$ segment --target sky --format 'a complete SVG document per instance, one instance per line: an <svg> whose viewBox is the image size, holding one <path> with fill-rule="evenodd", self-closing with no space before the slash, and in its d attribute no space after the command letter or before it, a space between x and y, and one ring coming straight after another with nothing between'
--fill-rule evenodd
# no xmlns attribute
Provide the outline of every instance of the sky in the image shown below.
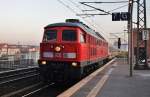
<svg viewBox="0 0 150 97"><path fill-rule="evenodd" d="M8 43L17 44L17 43L26 45L30 44L31 45L37 45L41 42L44 29L43 28L47 25L53 23L62 22L66 21L64 20L70 18L75 18L79 19L84 22L92 28L101 33L108 41L110 37L110 33L122 33L125 29L126 31L127 25L126 27L127 22L124 21L114 22L111 19L111 15L103 16L98 16L86 17L84 16L80 17L75 14L84 14L81 10L90 9L90 8L80 4L79 2L84 1L121 1L119 0L0 0L0 43ZM93 6L109 11L123 5L126 5L127 3L125 4L99 4L93 5ZM150 15L150 1L148 0L147 1L147 27L150 27L150 19L149 21ZM116 10L116 12L127 11L127 6L120 9ZM84 13L101 13L96 11L92 11L90 12L84 12Z"/></svg>

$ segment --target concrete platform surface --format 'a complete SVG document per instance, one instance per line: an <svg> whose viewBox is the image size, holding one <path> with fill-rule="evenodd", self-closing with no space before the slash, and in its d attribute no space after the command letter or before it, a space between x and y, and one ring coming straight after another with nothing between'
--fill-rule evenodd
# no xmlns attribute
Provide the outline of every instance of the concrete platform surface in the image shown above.
<svg viewBox="0 0 150 97"><path fill-rule="evenodd" d="M117 59L117 60L114 65L109 68L103 72L102 72L93 78L93 79L71 96L72 97L150 97L150 70L134 70L133 75L131 78L129 75L129 65L127 65L126 61L121 59Z"/></svg>
<svg viewBox="0 0 150 97"><path fill-rule="evenodd" d="M132 77L129 77L129 65L125 64L121 62L118 62L116 67L110 76L108 80L101 91L99 93L97 96L98 97L150 97L150 70L134 70L133 75Z"/></svg>

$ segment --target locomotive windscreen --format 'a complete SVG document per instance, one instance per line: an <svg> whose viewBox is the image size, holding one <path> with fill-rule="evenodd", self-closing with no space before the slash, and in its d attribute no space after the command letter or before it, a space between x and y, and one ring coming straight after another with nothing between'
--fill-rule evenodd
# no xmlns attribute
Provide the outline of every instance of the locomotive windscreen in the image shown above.
<svg viewBox="0 0 150 97"><path fill-rule="evenodd" d="M62 40L65 41L76 41L77 39L77 35L75 30L63 30L62 35Z"/></svg>
<svg viewBox="0 0 150 97"><path fill-rule="evenodd" d="M57 30L48 30L46 31L45 31L44 35L44 39L42 40L47 41L56 41L57 37Z"/></svg>

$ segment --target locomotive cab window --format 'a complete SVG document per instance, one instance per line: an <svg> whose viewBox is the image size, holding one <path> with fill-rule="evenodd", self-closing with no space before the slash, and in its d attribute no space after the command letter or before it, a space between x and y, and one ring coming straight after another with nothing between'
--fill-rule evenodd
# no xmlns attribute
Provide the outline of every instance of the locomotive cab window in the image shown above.
<svg viewBox="0 0 150 97"><path fill-rule="evenodd" d="M62 35L62 40L65 41L76 41L77 39L77 34L75 30L63 30Z"/></svg>
<svg viewBox="0 0 150 97"><path fill-rule="evenodd" d="M46 32L45 30L43 41L56 41L57 37L57 30L47 30Z"/></svg>

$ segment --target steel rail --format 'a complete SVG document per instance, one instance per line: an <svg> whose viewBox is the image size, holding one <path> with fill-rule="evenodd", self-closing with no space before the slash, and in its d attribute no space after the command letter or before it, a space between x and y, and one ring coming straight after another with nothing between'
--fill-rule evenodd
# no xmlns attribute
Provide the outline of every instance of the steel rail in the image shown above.
<svg viewBox="0 0 150 97"><path fill-rule="evenodd" d="M46 85L37 89L26 94L20 97L27 97L32 95L36 93L49 87L50 86L54 85L54 83L53 83Z"/></svg>
<svg viewBox="0 0 150 97"><path fill-rule="evenodd" d="M40 75L38 74L40 73L36 74L35 74L23 77L18 78L11 80L5 81L0 83L0 85L6 84L20 80L32 77Z"/></svg>
<svg viewBox="0 0 150 97"><path fill-rule="evenodd" d="M2 79L12 77L20 75L26 74L34 72L38 72L36 70L32 70L32 71L23 72L16 74L9 75L1 76L0 75L0 79ZM17 73L17 72L16 71L16 73Z"/></svg>

